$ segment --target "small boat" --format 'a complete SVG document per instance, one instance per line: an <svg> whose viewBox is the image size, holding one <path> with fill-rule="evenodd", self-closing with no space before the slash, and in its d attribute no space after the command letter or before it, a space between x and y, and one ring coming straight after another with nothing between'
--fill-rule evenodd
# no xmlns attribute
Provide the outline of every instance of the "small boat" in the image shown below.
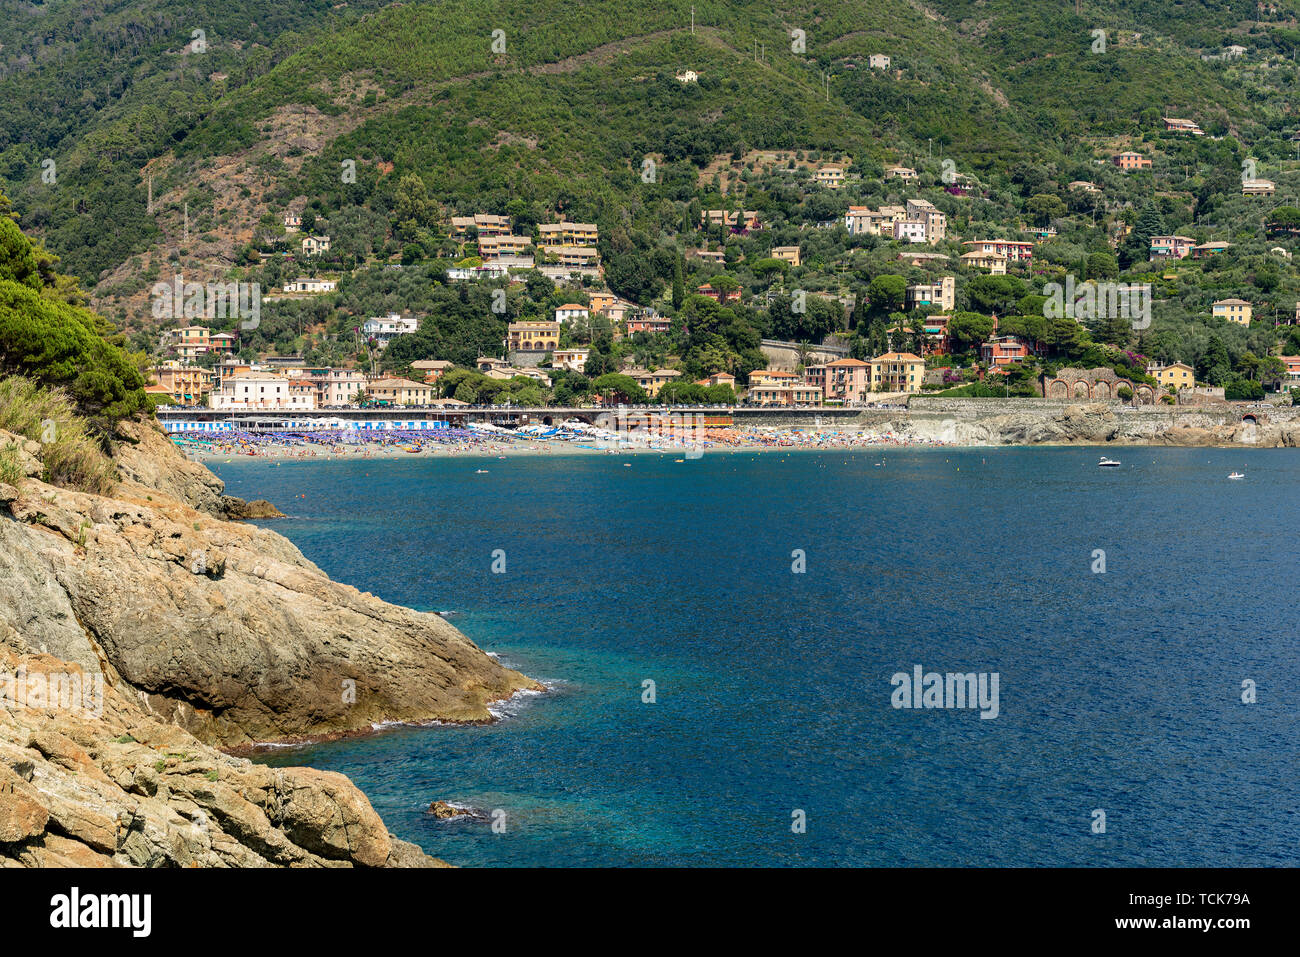
<svg viewBox="0 0 1300 957"><path fill-rule="evenodd" d="M488 470L479 469L477 470L476 470L475 474L488 474Z"/></svg>
<svg viewBox="0 0 1300 957"><path fill-rule="evenodd" d="M1245 477L1244 473L1234 471L1227 477L1231 480L1237 480L1244 479Z"/></svg>
<svg viewBox="0 0 1300 957"><path fill-rule="evenodd" d="M1102 457L1097 465L1100 467L1120 467L1121 463L1116 460L1112 460L1106 457Z"/></svg>

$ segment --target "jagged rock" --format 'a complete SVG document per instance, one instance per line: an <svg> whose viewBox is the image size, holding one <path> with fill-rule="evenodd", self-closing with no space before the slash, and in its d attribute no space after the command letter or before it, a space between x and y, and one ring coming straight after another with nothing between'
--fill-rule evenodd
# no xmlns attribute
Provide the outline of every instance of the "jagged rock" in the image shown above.
<svg viewBox="0 0 1300 957"><path fill-rule="evenodd" d="M28 640L27 648L42 649L103 673L120 686L141 693L149 708L207 741L228 746L369 732L377 723L433 720L490 721L489 703L536 684L490 658L441 617L394 606L331 580L283 537L255 526L216 519L158 491L185 482L164 480L162 467L154 466L152 492L131 481L121 482L111 498L25 481L0 518L0 619ZM181 457L168 442L157 454Z"/></svg>
<svg viewBox="0 0 1300 957"><path fill-rule="evenodd" d="M417 847L394 839L362 793L343 775L306 768L269 768L218 752L180 729L147 715L135 701L109 686L97 708L12 706L0 711L0 863L33 866L438 866ZM19 655L0 644L0 672L47 676L73 674L90 679L77 665L47 656Z"/></svg>
<svg viewBox="0 0 1300 957"><path fill-rule="evenodd" d="M467 809L456 807L445 801L439 800L434 800L427 809L427 812L437 819L443 820L467 815L469 813Z"/></svg>
<svg viewBox="0 0 1300 957"><path fill-rule="evenodd" d="M231 520L254 520L280 518L285 517L283 513L271 503L261 499L246 501L237 497L223 496L223 508L225 516Z"/></svg>
<svg viewBox="0 0 1300 957"><path fill-rule="evenodd" d="M267 768L212 748L370 732L380 721L491 720L488 703L537 684L496 662L440 617L395 606L331 580L284 537L225 518L232 508L217 477L183 457L153 423L122 425L115 454L121 478L110 497L53 487L39 480L40 462L23 460L26 478L0 488L0 691L28 696L0 707L0 866L442 866L416 847L391 836L365 797L342 775L303 768ZM243 516L271 516L269 502L233 505ZM30 444L9 436L25 456Z"/></svg>

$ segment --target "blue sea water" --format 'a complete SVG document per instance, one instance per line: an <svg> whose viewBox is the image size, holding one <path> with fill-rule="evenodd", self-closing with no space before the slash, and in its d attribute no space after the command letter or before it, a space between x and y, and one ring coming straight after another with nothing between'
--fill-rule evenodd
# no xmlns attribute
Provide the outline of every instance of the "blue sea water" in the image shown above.
<svg viewBox="0 0 1300 957"><path fill-rule="evenodd" d="M457 865L1300 865L1299 451L1121 448L1121 469L1098 470L1095 449L877 449L837 453L710 453L695 461L625 456L215 464L231 494L272 499L291 517L271 523L332 576L397 603L455 613L452 621L481 646L554 690L511 702L492 726L404 728L346 741L272 752L261 760L344 771L363 789L394 833ZM893 708L891 675L924 670L998 673L1000 714L984 721L977 710ZM482 821L435 822L424 810L434 798L506 813L504 834ZM505 550L506 572L491 573L495 549ZM1257 703L1242 703L1244 680L1256 684ZM644 681L655 682L656 703L643 703ZM807 571L794 573L794 550L803 550ZM1093 833L1097 810L1105 812L1105 833Z"/></svg>

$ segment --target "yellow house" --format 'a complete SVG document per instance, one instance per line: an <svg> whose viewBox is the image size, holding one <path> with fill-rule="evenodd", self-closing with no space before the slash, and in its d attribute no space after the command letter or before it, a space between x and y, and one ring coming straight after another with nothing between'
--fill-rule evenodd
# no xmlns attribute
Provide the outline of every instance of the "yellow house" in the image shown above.
<svg viewBox="0 0 1300 957"><path fill-rule="evenodd" d="M843 187L845 180L845 174L842 168L834 166L827 166L819 169L814 173L814 180L820 185L833 189L838 189Z"/></svg>
<svg viewBox="0 0 1300 957"><path fill-rule="evenodd" d="M560 324L558 321L522 321L509 323L507 346L510 351L541 352L553 351L558 348Z"/></svg>
<svg viewBox="0 0 1300 957"><path fill-rule="evenodd" d="M384 378L370 382L365 389L370 399L382 401L394 406L427 405L433 401L435 389L432 385L401 378Z"/></svg>
<svg viewBox="0 0 1300 957"><path fill-rule="evenodd" d="M925 361L912 353L889 352L870 360L870 387L872 391L895 392L920 392L925 370Z"/></svg>
<svg viewBox="0 0 1300 957"><path fill-rule="evenodd" d="M1147 374L1156 379L1162 388L1172 386L1176 391L1186 388L1195 387L1195 374L1192 367L1182 362L1176 362L1168 365L1151 364L1147 369Z"/></svg>
<svg viewBox="0 0 1300 957"><path fill-rule="evenodd" d="M801 264L800 246L781 246L779 247L773 247L771 251L773 258L791 265L798 268Z"/></svg>
<svg viewBox="0 0 1300 957"><path fill-rule="evenodd" d="M1252 315L1252 306L1249 302L1238 299L1225 299L1212 303L1212 312L1214 317L1221 318L1237 324L1249 325Z"/></svg>
<svg viewBox="0 0 1300 957"><path fill-rule="evenodd" d="M642 389L651 397L656 397L663 386L680 376L681 372L677 370L661 369L652 372L644 369L631 368L626 370L622 373L633 378Z"/></svg>

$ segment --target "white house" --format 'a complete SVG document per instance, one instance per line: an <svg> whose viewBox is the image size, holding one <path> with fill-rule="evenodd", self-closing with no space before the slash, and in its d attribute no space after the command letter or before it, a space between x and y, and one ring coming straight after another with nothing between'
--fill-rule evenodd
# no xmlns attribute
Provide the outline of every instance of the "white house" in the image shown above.
<svg viewBox="0 0 1300 957"><path fill-rule="evenodd" d="M331 280L301 278L285 284L283 288L285 293L312 293L316 294L335 291L338 282Z"/></svg>
<svg viewBox="0 0 1300 957"><path fill-rule="evenodd" d="M587 320L590 316L590 311L588 307L578 304L570 303L557 307L555 315L556 322L564 323L579 320Z"/></svg>
<svg viewBox="0 0 1300 957"><path fill-rule="evenodd" d="M676 79L680 82L684 84L694 83L698 82L698 74L692 70L687 70L682 73L676 75Z"/></svg>
<svg viewBox="0 0 1300 957"><path fill-rule="evenodd" d="M869 68L876 69L886 70L890 68L891 58L887 55L878 53L870 55L869 60Z"/></svg>
<svg viewBox="0 0 1300 957"><path fill-rule="evenodd" d="M223 378L220 387L211 394L210 402L213 409L269 409L310 410L316 408L315 390L310 387L296 388L291 380L275 373L256 371L244 371Z"/></svg>
<svg viewBox="0 0 1300 957"><path fill-rule="evenodd" d="M395 313L384 317L370 317L361 325L361 334L368 339L375 339L380 346L385 346L396 336L415 333L418 328L418 320L413 317L405 317Z"/></svg>

